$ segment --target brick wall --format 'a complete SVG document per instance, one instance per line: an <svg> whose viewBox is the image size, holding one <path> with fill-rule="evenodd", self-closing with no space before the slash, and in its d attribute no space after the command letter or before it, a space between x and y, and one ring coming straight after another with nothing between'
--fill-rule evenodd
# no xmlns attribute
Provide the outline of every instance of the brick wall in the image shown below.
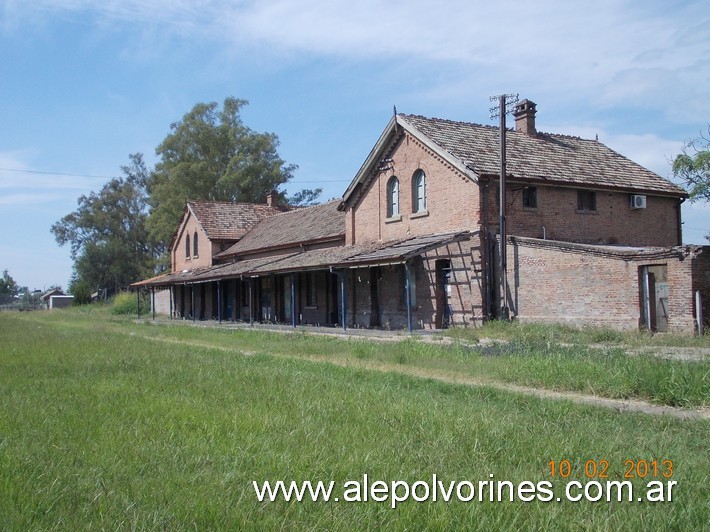
<svg viewBox="0 0 710 532"><path fill-rule="evenodd" d="M474 230L478 229L480 203L477 185L456 170L407 133L396 147L392 155L392 169L379 174L369 186L364 196L348 212L346 218L346 240L347 244L400 239L420 235L440 233L461 229ZM423 213L413 213L412 198L412 179L417 170L423 170L427 178L427 211ZM388 180L395 175L399 181L399 195L400 215L388 221L386 191Z"/></svg>
<svg viewBox="0 0 710 532"><path fill-rule="evenodd" d="M545 186L537 186L537 208L532 209L523 207L523 184L507 183L507 234L543 239L543 230L547 239L574 242L598 244L612 244L638 246L674 246L682 244L678 240L678 200L674 198L647 196L647 209L630 209L630 194L606 191L596 191L596 211L578 212L577 189ZM488 209L490 227L497 231L498 222L497 183L488 182Z"/></svg>
<svg viewBox="0 0 710 532"><path fill-rule="evenodd" d="M581 325L605 326L618 329L637 329L641 322L640 267L645 266L661 266L666 268L669 289L668 306L668 326L671 331L692 332L694 328L692 295L693 291L694 268L698 269L696 257L679 247L654 255L651 251L625 254L621 251L595 252L592 246L556 245L556 243L514 238L508 248L509 280L513 314L522 321L559 322Z"/></svg>
<svg viewBox="0 0 710 532"><path fill-rule="evenodd" d="M416 293L412 311L413 329L431 329L435 327L438 304L436 266L438 260L449 260L451 265L450 288L447 300L451 313L451 326L473 326L481 324L486 314L484 299L485 287L484 266L480 251L480 242L477 236L470 240L443 246L411 261L410 265ZM404 297L404 265L391 265L374 268L361 268L350 270L347 286L348 310L348 325L354 327L369 327L373 324L378 327L394 329L407 329L407 309ZM372 283L374 283L379 305L379 316L372 316Z"/></svg>
<svg viewBox="0 0 710 532"><path fill-rule="evenodd" d="M171 252L172 258L173 271L181 271L187 269L193 269L199 267L207 267L212 265L212 256L215 251L212 245L203 229L196 219L189 212L188 217L180 234L178 239L175 243ZM196 232L198 236L198 254L194 253L194 236ZM186 239L190 238L190 256L186 257Z"/></svg>

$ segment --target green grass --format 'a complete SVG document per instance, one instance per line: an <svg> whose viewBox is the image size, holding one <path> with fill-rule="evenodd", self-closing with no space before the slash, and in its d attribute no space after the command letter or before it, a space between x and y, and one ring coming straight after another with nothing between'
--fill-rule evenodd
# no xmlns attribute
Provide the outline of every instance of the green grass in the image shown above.
<svg viewBox="0 0 710 532"><path fill-rule="evenodd" d="M0 529L292 529L557 529L582 530L657 529L700 530L710 522L708 446L710 423L615 412L554 401L364 369L361 364L379 362L415 367L510 373L538 357L556 358L530 347L530 352L481 354L411 341L389 344L343 341L306 334L292 335L136 324L103 311L87 310L56 313L0 314ZM405 502L393 511L387 503L258 503L251 486L252 480L334 480L339 483L368 474L371 479L418 481L436 476L448 480L487 480L489 475L516 482L550 480L547 461L567 459L578 467L588 459L609 460L612 480L621 477L625 459L673 459L677 486L672 503L481 503ZM352 365L345 368L307 358L334 358ZM566 364L563 359L550 366L528 370L541 373ZM493 364L508 360L504 370Z"/></svg>
<svg viewBox="0 0 710 532"><path fill-rule="evenodd" d="M416 339L403 339L398 342L377 343L361 340L347 341L302 333L286 334L263 331L227 330L184 326L170 327L145 325L139 334L146 337L169 339L227 348L231 348L237 343L241 349L250 352L305 358L319 358L357 365L395 365L499 381L514 384L585 393L613 398L640 399L659 404L692 408L710 405L710 360L690 362L664 359L649 355L628 356L622 347L603 349L589 348L582 345L566 345L533 337L526 340L515 338L508 343L490 346L477 346L463 343L451 346L423 342Z"/></svg>
<svg viewBox="0 0 710 532"><path fill-rule="evenodd" d="M666 346L679 347L710 347L710 334L699 336L684 334L667 333L651 334L641 331L621 331L598 327L576 327L557 324L523 323L517 322L491 321L478 328L457 328L447 330L445 334L451 337L471 341L475 341L482 338L493 338L513 341L532 342L551 342L577 344L600 344L637 347L662 347Z"/></svg>

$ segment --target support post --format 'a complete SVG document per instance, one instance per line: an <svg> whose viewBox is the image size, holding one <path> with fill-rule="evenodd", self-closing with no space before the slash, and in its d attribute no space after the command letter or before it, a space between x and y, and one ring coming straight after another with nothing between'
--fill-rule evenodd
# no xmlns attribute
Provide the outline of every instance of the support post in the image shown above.
<svg viewBox="0 0 710 532"><path fill-rule="evenodd" d="M702 298L701 294L698 289L695 293L696 318L697 322L697 327L698 335L701 336L704 334L704 326L702 304Z"/></svg>
<svg viewBox="0 0 710 532"><path fill-rule="evenodd" d="M156 313L155 310L155 287L151 287L151 301L152 319L154 322Z"/></svg>
<svg viewBox="0 0 710 532"><path fill-rule="evenodd" d="M196 321L195 306L195 296L194 283L190 285L191 287L191 305L192 319L194 323Z"/></svg>
<svg viewBox="0 0 710 532"><path fill-rule="evenodd" d="M217 289L218 311L218 321L221 325L222 321L222 293L221 280L217 280Z"/></svg>
<svg viewBox="0 0 710 532"><path fill-rule="evenodd" d="M169 312L170 320L174 319L173 318L173 306L174 292L174 288L171 284L169 287Z"/></svg>
<svg viewBox="0 0 710 532"><path fill-rule="evenodd" d="M405 274L405 293L406 301L407 315L408 331L411 333L413 329L412 319L411 296L411 290L410 271L408 262L404 262Z"/></svg>
<svg viewBox="0 0 710 532"><path fill-rule="evenodd" d="M140 319L140 288L137 288L136 292L137 300L137 319Z"/></svg>
<svg viewBox="0 0 710 532"><path fill-rule="evenodd" d="M343 331L346 331L346 295L346 270L344 269L340 272L341 296L341 322Z"/></svg>
<svg viewBox="0 0 710 532"><path fill-rule="evenodd" d="M290 301L291 311L292 325L295 329L297 322L296 314L295 295L295 275L297 274L292 273L290 277Z"/></svg>
<svg viewBox="0 0 710 532"><path fill-rule="evenodd" d="M250 277L249 284L249 315L250 319L249 322L252 327L254 322L253 317L253 289L254 279Z"/></svg>

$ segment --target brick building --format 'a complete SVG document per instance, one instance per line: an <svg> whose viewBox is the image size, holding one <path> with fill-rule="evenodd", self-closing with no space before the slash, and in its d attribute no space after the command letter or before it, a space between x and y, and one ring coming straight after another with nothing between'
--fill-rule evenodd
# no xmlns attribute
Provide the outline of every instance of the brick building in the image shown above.
<svg viewBox="0 0 710 532"><path fill-rule="evenodd" d="M411 115L394 115L339 201L279 213L273 205L251 206L254 216L246 223L230 223L248 208L222 204L189 203L172 244L173 272L134 285L153 289L156 309L174 317L390 328L437 328L472 325L497 315L503 305L518 319L604 325L619 328L648 327L655 330L693 330L695 321L695 292L700 291L705 306L710 298L710 250L696 246L682 246L680 205L688 195L678 187L596 141L538 132L535 124L536 104L526 99L515 107L516 129L507 133L506 211L508 282L505 305L500 304L500 271L497 267L499 191L499 133L498 128ZM210 254L203 258L193 251L203 241Z"/></svg>

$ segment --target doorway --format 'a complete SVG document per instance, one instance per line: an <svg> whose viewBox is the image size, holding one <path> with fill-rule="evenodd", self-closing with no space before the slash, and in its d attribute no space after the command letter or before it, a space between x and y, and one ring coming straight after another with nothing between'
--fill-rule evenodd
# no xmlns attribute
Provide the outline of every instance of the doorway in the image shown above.
<svg viewBox="0 0 710 532"><path fill-rule="evenodd" d="M669 290L666 265L649 265L639 267L639 274L641 313L641 326L652 332L664 332L668 331L669 312L668 314Z"/></svg>
<svg viewBox="0 0 710 532"><path fill-rule="evenodd" d="M436 305L435 326L438 329L444 329L448 328L452 325L451 321L452 315L450 303L451 289L451 261L448 259L441 259L436 261L435 266L435 275L436 279L435 294Z"/></svg>

